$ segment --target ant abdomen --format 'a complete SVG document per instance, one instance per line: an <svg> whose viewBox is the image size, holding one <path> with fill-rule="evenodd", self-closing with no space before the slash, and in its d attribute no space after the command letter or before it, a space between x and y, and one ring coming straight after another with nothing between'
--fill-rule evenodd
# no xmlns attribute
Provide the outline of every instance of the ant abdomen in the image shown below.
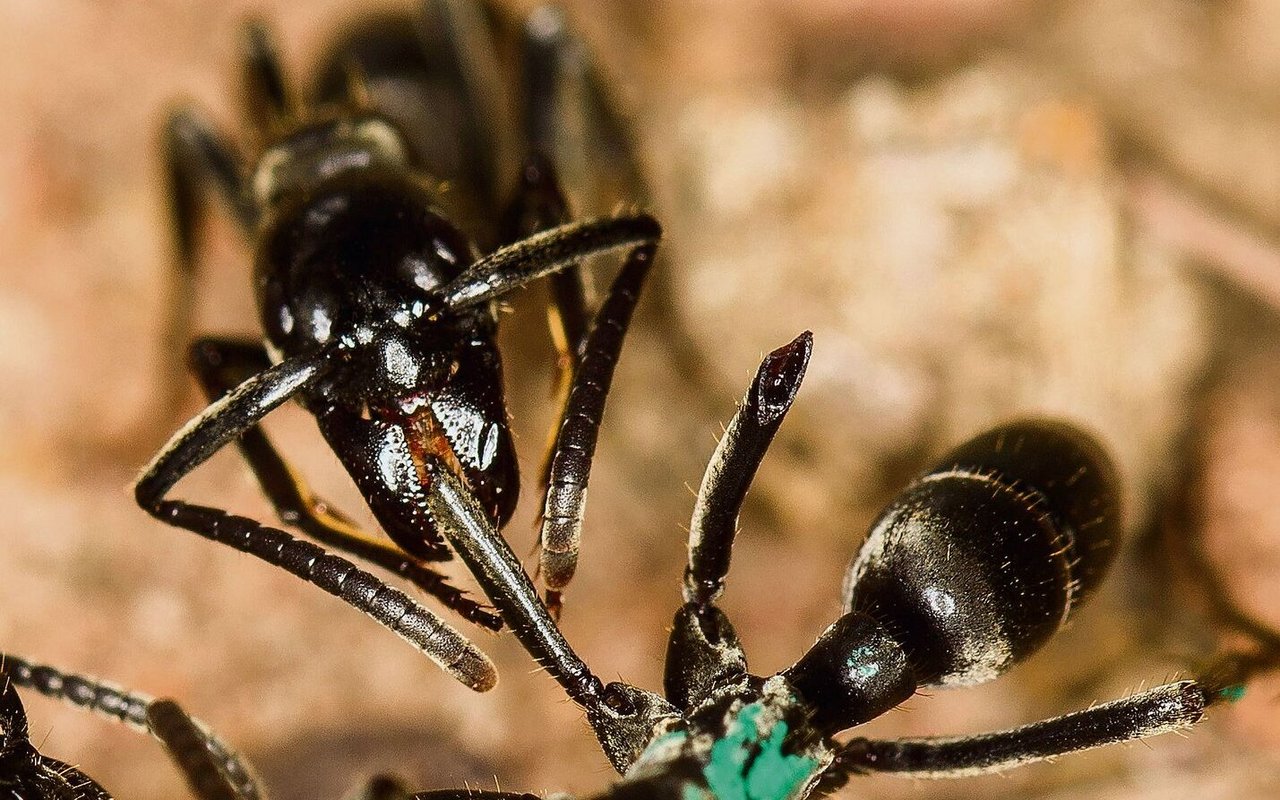
<svg viewBox="0 0 1280 800"><path fill-rule="evenodd" d="M964 685L988 681L1040 647L1095 587L1113 557L1120 529L1118 487L1114 468L1102 448L1089 436L1065 423L1034 420L1010 423L984 433L955 449L903 491L879 517L848 573L844 607L871 615L904 648L918 684Z"/></svg>

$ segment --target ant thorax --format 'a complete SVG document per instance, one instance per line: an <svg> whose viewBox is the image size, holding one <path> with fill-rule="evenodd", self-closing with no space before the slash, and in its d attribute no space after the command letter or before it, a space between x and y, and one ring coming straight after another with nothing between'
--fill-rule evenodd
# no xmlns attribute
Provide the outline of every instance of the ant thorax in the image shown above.
<svg viewBox="0 0 1280 800"><path fill-rule="evenodd" d="M255 282L262 324L269 343L286 355L308 352L338 338L352 347L369 344L378 328L389 326L420 331L433 315L433 291L462 272L477 257L473 244L435 209L435 194L413 175L360 171L336 175L305 193L284 200L266 224L257 252ZM491 313L483 306L448 315L450 320L492 326ZM461 337L451 329L437 338L451 341Z"/></svg>
<svg viewBox="0 0 1280 800"><path fill-rule="evenodd" d="M618 790L629 784L642 786L664 797L667 792L684 800L710 800L739 797L755 800L782 800L806 796L835 755L829 741L813 732L807 723L810 711L782 675L762 681L746 675L737 686L726 687L689 714L686 726L658 732L629 770Z"/></svg>

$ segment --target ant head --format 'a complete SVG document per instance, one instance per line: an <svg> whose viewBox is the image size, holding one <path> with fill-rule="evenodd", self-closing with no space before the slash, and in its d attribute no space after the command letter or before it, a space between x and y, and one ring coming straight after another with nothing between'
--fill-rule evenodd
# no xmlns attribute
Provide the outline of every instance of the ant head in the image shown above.
<svg viewBox="0 0 1280 800"><path fill-rule="evenodd" d="M989 680L1038 649L1097 585L1113 557L1121 528L1116 472L1101 447L1085 433L1059 422L1020 421L988 431L954 450L902 492L879 517L847 576L845 606L874 618L903 649L918 684L971 685Z"/></svg>

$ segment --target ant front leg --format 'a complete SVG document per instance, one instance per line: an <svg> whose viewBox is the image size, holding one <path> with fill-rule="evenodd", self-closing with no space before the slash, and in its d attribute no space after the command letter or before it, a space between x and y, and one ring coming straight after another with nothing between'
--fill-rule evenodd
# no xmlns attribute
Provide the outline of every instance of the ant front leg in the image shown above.
<svg viewBox="0 0 1280 800"><path fill-rule="evenodd" d="M447 581L443 574L426 566L420 561L362 531L344 514L311 492L306 482L284 459L260 426L253 426L240 435L237 445L282 522L297 527L317 542L376 565L404 578L464 618L490 630L501 630L501 620ZM190 352L191 365L210 402L218 400L241 381L268 368L270 363L265 350L256 343L214 338L196 341ZM443 547L439 553L442 561L452 555Z"/></svg>
<svg viewBox="0 0 1280 800"><path fill-rule="evenodd" d="M707 467L698 492L690 528L689 561L685 571L683 592L685 604L675 616L667 651L664 684L667 699L679 708L692 709L712 694L716 688L747 674L747 659L731 623L715 602L722 592L729 567L740 509L756 471L799 390L812 350L812 334L806 331L788 344L770 353L762 362L740 406L721 437Z"/></svg>
<svg viewBox="0 0 1280 800"><path fill-rule="evenodd" d="M322 376L331 360L340 355L335 344L309 354L288 359L250 377L213 403L174 435L144 471L134 486L137 504L157 519L262 559L309 582L363 612L408 641L461 682L476 691L486 691L496 684L497 675L491 661L462 635L411 598L343 558L259 522L218 509L166 498L174 484L221 448L258 424L267 414Z"/></svg>

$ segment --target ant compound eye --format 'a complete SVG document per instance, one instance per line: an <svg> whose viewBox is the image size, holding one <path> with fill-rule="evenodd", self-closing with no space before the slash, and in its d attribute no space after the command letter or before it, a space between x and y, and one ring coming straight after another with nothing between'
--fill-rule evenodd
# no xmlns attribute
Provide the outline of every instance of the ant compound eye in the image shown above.
<svg viewBox="0 0 1280 800"><path fill-rule="evenodd" d="M1082 432L1060 422L1023 421L992 429L952 451L934 468L905 489L874 524L846 579L845 609L863 611L882 624L903 647L920 684L964 685L988 681L1040 647L1097 585L1113 557L1120 530L1118 491L1114 468L1099 445Z"/></svg>

